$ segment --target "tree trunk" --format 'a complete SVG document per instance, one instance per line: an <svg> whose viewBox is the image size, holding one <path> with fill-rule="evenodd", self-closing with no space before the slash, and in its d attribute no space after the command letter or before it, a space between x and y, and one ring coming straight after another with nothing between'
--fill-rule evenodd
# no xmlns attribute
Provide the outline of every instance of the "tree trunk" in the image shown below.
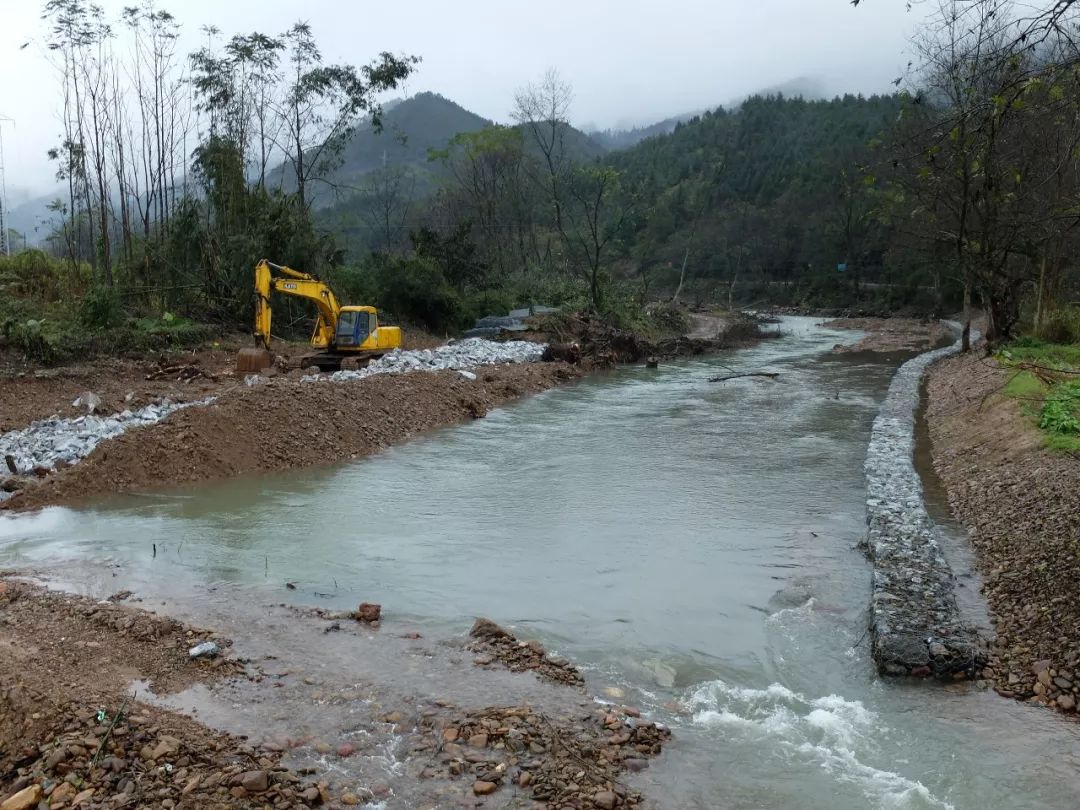
<svg viewBox="0 0 1080 810"><path fill-rule="evenodd" d="M677 304L683 287L687 265L689 252L689 247L687 247L684 253L684 257L681 268L679 283L675 292L672 298L672 303Z"/></svg>
<svg viewBox="0 0 1080 810"><path fill-rule="evenodd" d="M970 282L965 278L963 292L963 307L962 352L966 352L970 351L971 345L970 337L971 327L971 293Z"/></svg>
<svg viewBox="0 0 1080 810"><path fill-rule="evenodd" d="M1041 258L1037 290L1036 308L1033 327L1035 336L1039 336L1041 332L1046 274L1047 260L1045 254Z"/></svg>

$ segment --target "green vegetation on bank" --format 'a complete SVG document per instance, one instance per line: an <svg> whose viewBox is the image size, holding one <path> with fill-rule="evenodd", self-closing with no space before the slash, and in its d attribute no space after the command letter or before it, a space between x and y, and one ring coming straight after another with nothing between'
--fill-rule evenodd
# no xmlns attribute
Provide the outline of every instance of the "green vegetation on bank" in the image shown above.
<svg viewBox="0 0 1080 810"><path fill-rule="evenodd" d="M1012 344L998 352L997 361L1012 371L1003 393L1021 402L1021 411L1042 431L1047 447L1058 452L1080 453L1080 343L1059 344L1049 343L1033 338L1026 338Z"/></svg>
<svg viewBox="0 0 1080 810"><path fill-rule="evenodd" d="M86 358L98 354L137 356L164 350L199 346L214 338L220 331L207 324L199 323L165 312L157 317L129 315L118 290L92 286L90 266L82 262L73 268L69 263L49 257L41 251L28 250L10 257L0 256L0 346L27 360L47 365Z"/></svg>

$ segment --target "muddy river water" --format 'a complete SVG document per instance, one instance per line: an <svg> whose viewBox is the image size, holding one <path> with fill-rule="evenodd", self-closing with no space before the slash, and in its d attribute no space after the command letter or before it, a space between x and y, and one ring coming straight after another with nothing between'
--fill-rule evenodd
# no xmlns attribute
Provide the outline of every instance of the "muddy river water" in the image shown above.
<svg viewBox="0 0 1080 810"><path fill-rule="evenodd" d="M238 634L228 618L263 615L280 602L344 609L362 600L382 602L389 621L422 628L425 637L459 637L480 614L540 640L583 667L593 694L624 690L625 699L674 727L674 742L633 782L667 808L1060 808L1080 806L1080 725L963 685L881 681L873 672L864 635L871 569L856 546L865 528L863 463L871 422L900 358L829 352L858 335L821 329L811 319L787 319L784 338L716 357L598 375L358 462L328 469L249 479L0 521L0 564L61 572L77 587L104 596L118 583ZM421 691L423 674L372 654L366 671ZM261 630L247 630L253 645L288 647L290 631L277 613ZM778 371L780 378L708 382L728 369ZM293 647L316 657L322 640L297 633ZM396 788L388 806L412 807L409 790ZM234 721L252 726L279 716L268 710ZM450 668L438 676L448 689L469 670ZM395 766L383 763L392 786Z"/></svg>

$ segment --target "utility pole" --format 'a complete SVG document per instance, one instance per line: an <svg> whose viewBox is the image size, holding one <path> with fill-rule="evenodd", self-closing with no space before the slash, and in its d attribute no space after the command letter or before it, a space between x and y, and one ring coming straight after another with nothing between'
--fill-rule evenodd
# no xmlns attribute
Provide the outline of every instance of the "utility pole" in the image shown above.
<svg viewBox="0 0 1080 810"><path fill-rule="evenodd" d="M3 124L8 123L14 125L14 119L0 115L0 255L11 256L11 246L8 231L8 205L6 191L6 184L3 149Z"/></svg>

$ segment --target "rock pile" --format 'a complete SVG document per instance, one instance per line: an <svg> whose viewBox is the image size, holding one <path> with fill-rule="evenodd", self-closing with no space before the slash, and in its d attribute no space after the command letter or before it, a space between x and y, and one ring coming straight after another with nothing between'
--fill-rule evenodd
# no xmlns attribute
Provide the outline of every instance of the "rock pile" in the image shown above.
<svg viewBox="0 0 1080 810"><path fill-rule="evenodd" d="M953 573L942 553L935 526L924 505L921 481L913 463L915 418L921 378L930 363L959 352L960 343L921 355L905 363L896 373L874 424L865 463L868 521L867 550L874 566L871 611L872 651L881 674L947 677L976 677L986 660L985 648L975 632L962 621L955 598Z"/></svg>
<svg viewBox="0 0 1080 810"><path fill-rule="evenodd" d="M480 654L473 660L476 665L484 667L497 663L514 672L534 671L540 678L584 689L584 680L579 671L568 660L548 653L539 641L520 641L513 635L492 621L484 618L476 620L470 632L471 641L467 648Z"/></svg>
<svg viewBox="0 0 1080 810"><path fill-rule="evenodd" d="M527 706L488 708L444 721L425 720L434 730L434 739L428 746L432 762L420 775L425 778L468 781L475 796L486 796L502 789L521 791L547 808L630 808L642 805L642 796L618 782L621 771L639 771L648 767L648 759L659 754L671 733L665 726L641 719L636 709L603 707L581 710L580 716L554 718L538 713Z"/></svg>
<svg viewBox="0 0 1080 810"><path fill-rule="evenodd" d="M29 474L37 470L51 470L59 466L72 465L91 453L100 442L119 435L132 428L157 423L179 409L213 402L213 397L195 402L174 403L167 400L135 410L126 410L110 416L87 415L69 419L54 417L33 422L29 427L0 435L0 458L11 457L15 474Z"/></svg>
<svg viewBox="0 0 1080 810"><path fill-rule="evenodd" d="M73 704L56 709L21 687L9 687L0 694L0 707L20 715L29 707L39 709L19 724L33 733L15 738L17 750L11 751L13 770L6 773L0 793L0 807L25 809L39 807L96 809L134 807L177 808L181 807L220 808L306 807L323 803L319 787L301 783L300 776L280 765L279 759L254 750L235 739L210 744L169 734L148 711L135 709L112 715L107 711Z"/></svg>
<svg viewBox="0 0 1080 810"><path fill-rule="evenodd" d="M405 351L395 350L371 362L363 369L338 371L328 377L309 375L302 379L309 381L327 379L337 382L362 379L377 374L448 370L465 371L486 365L533 362L541 360L546 345L527 341L512 341L498 342L475 338L468 338L431 349Z"/></svg>

